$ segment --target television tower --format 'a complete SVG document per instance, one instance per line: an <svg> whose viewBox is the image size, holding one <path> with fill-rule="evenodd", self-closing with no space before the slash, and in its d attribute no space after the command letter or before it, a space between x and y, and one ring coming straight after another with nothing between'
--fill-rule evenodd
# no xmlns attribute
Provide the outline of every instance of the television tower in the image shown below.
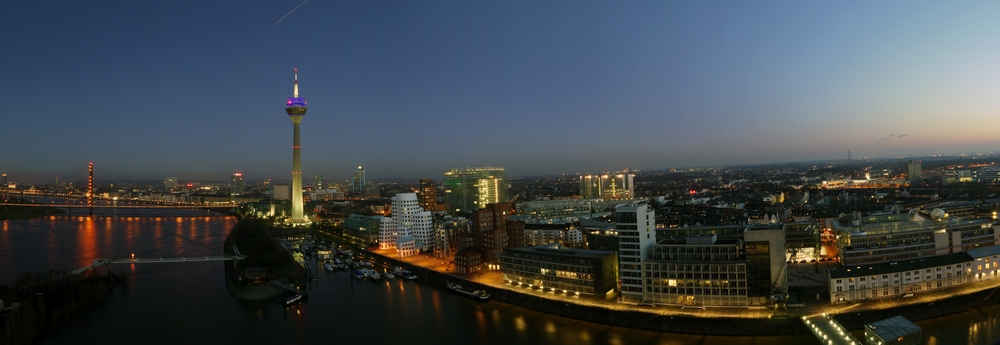
<svg viewBox="0 0 1000 345"><path fill-rule="evenodd" d="M306 221L303 215L302 186L301 156L300 153L300 123L307 110L305 99L298 97L297 67L294 70L294 83L293 96L287 99L286 108L286 112L292 121L294 125L293 156L293 166L291 192L292 206L290 223L303 223Z"/></svg>

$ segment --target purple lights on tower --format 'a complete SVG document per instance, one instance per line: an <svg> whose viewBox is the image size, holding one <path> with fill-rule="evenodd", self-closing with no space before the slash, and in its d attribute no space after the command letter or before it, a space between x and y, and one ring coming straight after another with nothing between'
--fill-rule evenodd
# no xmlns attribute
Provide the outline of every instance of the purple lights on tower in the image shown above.
<svg viewBox="0 0 1000 345"><path fill-rule="evenodd" d="M301 116L305 114L307 104L304 98L300 98L298 94L297 67L294 70L294 83L293 96L287 99L286 106L286 111L289 116L297 115Z"/></svg>

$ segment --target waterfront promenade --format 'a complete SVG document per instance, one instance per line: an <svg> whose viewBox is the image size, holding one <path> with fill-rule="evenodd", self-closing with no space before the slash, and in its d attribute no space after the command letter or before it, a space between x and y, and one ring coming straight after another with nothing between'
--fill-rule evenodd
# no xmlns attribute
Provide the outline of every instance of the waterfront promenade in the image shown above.
<svg viewBox="0 0 1000 345"><path fill-rule="evenodd" d="M790 273L795 277L789 285L800 287L800 303L794 303L776 311L772 308L716 307L696 308L665 305L649 305L622 303L616 300L604 300L553 291L514 285L504 281L499 271L482 271L467 275L455 274L454 265L448 261L425 254L400 259L394 250L382 250L374 249L369 252L457 279L463 279L496 289L536 297L567 306L573 304L617 312L637 312L677 318L776 320L783 319L797 319L826 313L832 315L846 327L853 330L862 328L864 323L875 321L896 315L902 315L913 321L967 311L981 306L1000 303L1000 293L993 292L1000 289L1000 281L994 280L969 284L957 287L919 294L913 297L881 299L845 304L831 304L826 283L819 278L826 279L825 266L808 264L791 268ZM828 266L836 263L823 264Z"/></svg>

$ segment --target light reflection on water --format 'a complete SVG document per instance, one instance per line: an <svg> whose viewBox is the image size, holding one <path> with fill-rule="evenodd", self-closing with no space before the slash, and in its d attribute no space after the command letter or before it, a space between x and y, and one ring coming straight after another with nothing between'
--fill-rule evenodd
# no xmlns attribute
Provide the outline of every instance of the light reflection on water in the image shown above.
<svg viewBox="0 0 1000 345"><path fill-rule="evenodd" d="M545 314L493 301L480 302L460 297L447 290L398 279L378 285L351 279L348 272L325 272L319 265L320 282L309 284L310 302L285 309L281 302L240 302L231 297L222 278L223 263L190 263L186 264L151 264L112 266L132 272L130 285L116 289L106 303L41 339L42 344L100 344L108 341L104 333L93 331L111 325L130 325L114 330L121 343L186 343L194 333L201 343L328 343L333 342L430 344L465 343L604 344L818 344L811 335L768 337L713 337L643 331L590 323ZM88 265L96 258L108 258L131 250L171 233L178 233L213 248L220 249L233 219L199 211L140 213L119 213L127 218L99 214L94 217L51 217L3 222L3 231L0 235L0 281L10 283L21 270L39 271L54 268L68 270ZM999 327L996 315L1000 314L1000 307L992 306L977 311L917 322L923 328L927 344L990 344ZM191 256L205 254L208 250L174 237L137 252L136 256L157 257Z"/></svg>

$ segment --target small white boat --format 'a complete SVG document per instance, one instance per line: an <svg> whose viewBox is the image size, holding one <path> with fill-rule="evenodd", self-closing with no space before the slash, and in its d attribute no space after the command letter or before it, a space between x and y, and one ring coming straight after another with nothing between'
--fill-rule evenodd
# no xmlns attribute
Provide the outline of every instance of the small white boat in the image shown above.
<svg viewBox="0 0 1000 345"><path fill-rule="evenodd" d="M287 299L285 303L287 304L285 305L290 305L294 304L298 302L302 299L303 295L301 294L297 294Z"/></svg>
<svg viewBox="0 0 1000 345"><path fill-rule="evenodd" d="M324 268L327 271L334 271L335 269L334 265L332 265L332 264L328 262L323 264Z"/></svg>
<svg viewBox="0 0 1000 345"><path fill-rule="evenodd" d="M387 279L395 279L395 275L392 273L388 273L388 272L383 276Z"/></svg>

